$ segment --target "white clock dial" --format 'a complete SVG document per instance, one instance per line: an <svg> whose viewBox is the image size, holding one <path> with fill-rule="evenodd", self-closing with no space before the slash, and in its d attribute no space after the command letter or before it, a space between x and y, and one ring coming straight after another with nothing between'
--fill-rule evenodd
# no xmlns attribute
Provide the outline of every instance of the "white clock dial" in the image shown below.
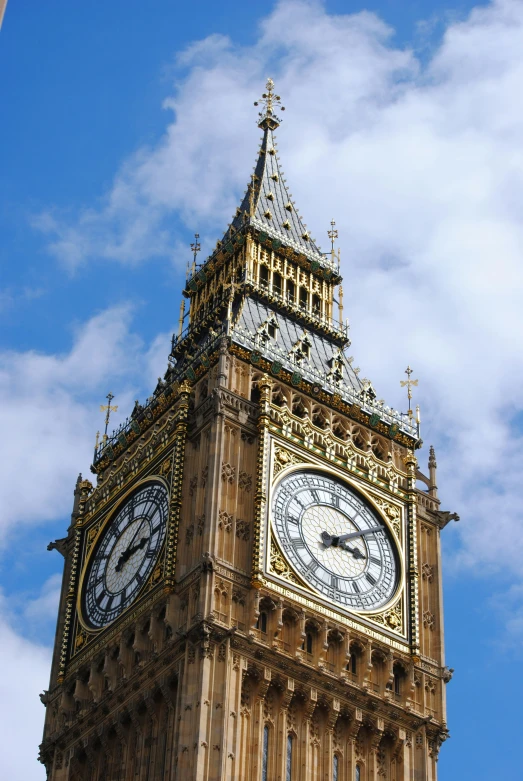
<svg viewBox="0 0 523 781"><path fill-rule="evenodd" d="M364 498L345 483L320 471L302 470L284 477L276 488L272 505L274 527L280 545L292 566L309 584L326 597L350 609L361 611L375 611L389 602L397 589L399 568L396 548L385 524L379 515Z"/></svg>
<svg viewBox="0 0 523 781"><path fill-rule="evenodd" d="M110 521L97 545L87 566L82 596L83 615L91 627L100 628L114 620L133 602L155 566L165 538L168 512L168 492L161 482L147 482L132 493Z"/></svg>

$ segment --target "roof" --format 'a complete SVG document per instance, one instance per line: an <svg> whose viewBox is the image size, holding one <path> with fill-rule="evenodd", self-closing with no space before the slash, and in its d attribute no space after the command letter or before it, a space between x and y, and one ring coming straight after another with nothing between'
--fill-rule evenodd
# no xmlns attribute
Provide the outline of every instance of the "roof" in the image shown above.
<svg viewBox="0 0 523 781"><path fill-rule="evenodd" d="M242 297L242 302L236 315L230 335L233 342L237 342L250 349L257 349L271 360L278 360L283 367L291 371L297 370L313 382L326 386L337 387L336 370L343 386L350 386L357 394L363 390L363 386L342 349L334 342L322 335L301 325L265 303L251 297ZM275 325L275 336L271 338L263 337L263 332L270 323ZM308 344L308 356L300 358L304 341Z"/></svg>

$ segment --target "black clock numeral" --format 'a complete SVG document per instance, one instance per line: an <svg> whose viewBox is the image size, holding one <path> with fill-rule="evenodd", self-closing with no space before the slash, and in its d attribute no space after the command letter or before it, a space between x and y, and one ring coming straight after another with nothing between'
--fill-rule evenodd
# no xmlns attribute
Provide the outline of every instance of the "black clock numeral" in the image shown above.
<svg viewBox="0 0 523 781"><path fill-rule="evenodd" d="M353 589L355 593L360 594L360 589L356 581L353 581L352 583Z"/></svg>
<svg viewBox="0 0 523 781"><path fill-rule="evenodd" d="M375 564L379 566L381 565L381 559L380 559L377 557L371 555L369 558L370 561Z"/></svg>
<svg viewBox="0 0 523 781"><path fill-rule="evenodd" d="M314 489L310 489L310 493L312 496L315 502L319 504L320 502L320 498L318 492Z"/></svg>
<svg viewBox="0 0 523 781"><path fill-rule="evenodd" d="M306 546L302 539L291 539L291 543L293 547L296 551L305 549Z"/></svg>
<svg viewBox="0 0 523 781"><path fill-rule="evenodd" d="M375 585L377 581L373 576L371 573L367 572L365 576L366 580L372 585L374 586Z"/></svg>
<svg viewBox="0 0 523 781"><path fill-rule="evenodd" d="M298 524L299 526L299 519L289 515L287 518L288 522L293 524L297 526Z"/></svg>

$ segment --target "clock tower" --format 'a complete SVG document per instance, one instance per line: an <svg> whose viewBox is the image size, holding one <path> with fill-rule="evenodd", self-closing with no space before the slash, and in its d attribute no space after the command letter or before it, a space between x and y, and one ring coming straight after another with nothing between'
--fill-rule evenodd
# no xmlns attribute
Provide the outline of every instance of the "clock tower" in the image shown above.
<svg viewBox="0 0 523 781"><path fill-rule="evenodd" d="M437 493L435 454L430 450L428 477L421 473L415 453L421 448L419 424L410 413L401 414L378 400L371 382L360 379L347 354L348 330L343 322L341 280L336 252L322 253L306 228L287 189L275 143L279 100L269 79L258 119L263 137L249 187L222 240L203 264L194 266L183 294L189 301L188 324L173 338L167 371L145 403L138 403L124 424L96 448L92 467L97 485L78 477L68 536L51 544L64 556L65 565L49 691L41 695L47 712L40 757L51 781L159 781L435 781L438 752L447 735L444 687L452 675L444 662L440 530L456 515L441 511Z"/></svg>

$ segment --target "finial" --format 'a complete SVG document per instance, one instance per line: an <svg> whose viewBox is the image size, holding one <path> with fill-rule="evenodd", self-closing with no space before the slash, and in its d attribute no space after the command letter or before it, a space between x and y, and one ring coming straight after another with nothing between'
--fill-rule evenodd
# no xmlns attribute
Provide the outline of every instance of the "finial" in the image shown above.
<svg viewBox="0 0 523 781"><path fill-rule="evenodd" d="M97 431L95 441L94 454L95 460L97 454L99 443L100 433L101 432ZM80 475L80 479L81 481L81 477ZM78 486L78 482L77 480L77 484Z"/></svg>
<svg viewBox="0 0 523 781"><path fill-rule="evenodd" d="M111 401L114 399L114 395L110 392L106 397L108 401L108 405L100 405L100 411L106 412L105 423L105 429L102 441L105 446L107 439L107 433L109 422L111 412L115 412L119 409L117 405L111 405Z"/></svg>
<svg viewBox="0 0 523 781"><path fill-rule="evenodd" d="M334 257L334 245L335 241L338 237L338 232L335 228L336 223L335 223L334 219L332 219L330 225L331 223L331 230L327 231L329 239L331 240L331 252Z"/></svg>
<svg viewBox="0 0 523 781"><path fill-rule="evenodd" d="M179 337L181 337L183 330L183 324L185 313L185 302L184 298L182 298L180 307L179 326Z"/></svg>
<svg viewBox="0 0 523 781"><path fill-rule="evenodd" d="M274 94L274 81L269 77L266 83L266 92L262 94L261 102L263 106L263 110L259 112L259 119L258 126L262 129L269 129L273 130L277 128L281 121L274 112L275 107L279 107L281 111L285 111L285 107L281 105L281 99L279 95ZM261 101L255 101L253 105L258 106Z"/></svg>
<svg viewBox="0 0 523 781"><path fill-rule="evenodd" d="M199 242L199 233L194 233L195 240L190 246L193 253L193 268L192 270L194 274L196 267L196 263L197 253L201 251L201 246Z"/></svg>
<svg viewBox="0 0 523 781"><path fill-rule="evenodd" d="M414 386L418 386L418 380L411 380L411 375L413 371L409 365L405 371L408 379L405 381L400 381L400 387L407 387L408 395L408 414L409 418L412 418L412 414L411 403L412 395L411 388Z"/></svg>
<svg viewBox="0 0 523 781"><path fill-rule="evenodd" d="M429 470L429 480L430 482L429 493L432 497L437 498L437 491L436 474L437 466L435 452L434 448L431 444L429 451L429 458L428 462Z"/></svg>

